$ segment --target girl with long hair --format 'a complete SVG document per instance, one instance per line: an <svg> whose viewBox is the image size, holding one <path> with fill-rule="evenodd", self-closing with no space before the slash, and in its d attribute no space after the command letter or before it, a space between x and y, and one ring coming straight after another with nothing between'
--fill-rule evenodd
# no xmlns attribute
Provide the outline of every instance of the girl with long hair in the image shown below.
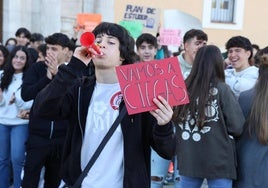
<svg viewBox="0 0 268 188"><path fill-rule="evenodd" d="M8 188L10 181L10 172L11 168L10 165L12 165L14 188L19 188L21 183L21 172L25 156L25 142L27 138L28 134L28 120L19 117L21 109L22 110L30 109L33 101L25 102L21 99L21 87L23 76L29 65L29 56L27 48L22 46L16 46L12 51L9 56L9 58L3 69L0 73L1 77L0 86L0 143L1 147L0 154L0 180L2 188Z"/></svg>
<svg viewBox="0 0 268 188"><path fill-rule="evenodd" d="M258 80L255 87L242 93L239 98L239 102L246 118L245 128L243 134L239 140L237 145L238 163L238 179L236 183L237 188L261 188L268 187L268 120L268 56L267 51L265 54L263 50L268 50L265 47L260 54L264 54L258 57L259 61L259 75Z"/></svg>
<svg viewBox="0 0 268 188"><path fill-rule="evenodd" d="M190 103L175 108L173 118L176 125L176 132L178 140L177 153L179 163L178 166L180 177L181 188L200 188L204 179L207 179L208 187L217 187L232 188L232 180L236 178L236 163L234 141L234 137L239 136L242 132L244 117L237 100L229 87L225 82L224 67L223 59L219 48L213 45L208 45L200 48L197 53L190 73L185 82L189 95Z"/></svg>
<svg viewBox="0 0 268 188"><path fill-rule="evenodd" d="M4 46L2 45L0 45L0 70L2 70L4 66L7 61L7 60L9 53L8 49Z"/></svg>

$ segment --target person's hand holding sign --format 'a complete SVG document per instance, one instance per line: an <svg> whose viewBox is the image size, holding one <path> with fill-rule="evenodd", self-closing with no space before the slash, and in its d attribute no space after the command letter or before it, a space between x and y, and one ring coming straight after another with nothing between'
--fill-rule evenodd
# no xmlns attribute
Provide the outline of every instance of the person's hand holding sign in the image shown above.
<svg viewBox="0 0 268 188"><path fill-rule="evenodd" d="M150 112L157 120L158 125L164 125L171 121L172 115L173 115L173 111L171 107L168 103L162 96L158 96L158 98L154 98L153 101L155 103L158 108L158 109L150 111Z"/></svg>

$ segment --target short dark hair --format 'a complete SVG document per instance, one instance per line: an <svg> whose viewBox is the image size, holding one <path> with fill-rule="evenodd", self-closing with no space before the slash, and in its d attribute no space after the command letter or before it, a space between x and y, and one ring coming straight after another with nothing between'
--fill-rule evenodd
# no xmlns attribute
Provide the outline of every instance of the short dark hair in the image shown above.
<svg viewBox="0 0 268 188"><path fill-rule="evenodd" d="M31 42L40 41L44 41L44 36L40 33L32 33L30 40Z"/></svg>
<svg viewBox="0 0 268 188"><path fill-rule="evenodd" d="M68 49L69 47L69 51L70 50L74 52L77 46L75 44L71 39L70 42Z"/></svg>
<svg viewBox="0 0 268 188"><path fill-rule="evenodd" d="M8 38L5 43L5 46L7 46L10 40L11 42L13 40L16 45L17 43L17 42L16 38L10 37L12 38Z"/></svg>
<svg viewBox="0 0 268 188"><path fill-rule="evenodd" d="M152 45L156 48L157 48L157 41L156 37L149 33L144 33L140 35L136 40L136 47L139 48L143 42L145 42Z"/></svg>
<svg viewBox="0 0 268 188"><path fill-rule="evenodd" d="M226 49L228 50L233 47L237 47L242 48L247 51L250 51L251 54L248 59L251 59L253 53L252 46L252 45L249 39L245 37L241 36L235 36L231 38L227 41L226 45Z"/></svg>
<svg viewBox="0 0 268 188"><path fill-rule="evenodd" d="M30 40L31 36L31 32L27 29L23 27L22 27L18 29L15 34L16 37L22 35L20 34L24 34L25 37Z"/></svg>
<svg viewBox="0 0 268 188"><path fill-rule="evenodd" d="M259 45L255 44L252 44L252 48L258 50L256 51L260 50L260 49Z"/></svg>
<svg viewBox="0 0 268 188"><path fill-rule="evenodd" d="M37 48L38 52L41 52L44 57L46 56L46 44L40 44Z"/></svg>
<svg viewBox="0 0 268 188"><path fill-rule="evenodd" d="M195 37L198 39L196 40L201 40L206 41L208 40L208 36L207 35L204 31L197 29L192 29L188 31L184 34L183 41L183 43L185 43L189 40Z"/></svg>
<svg viewBox="0 0 268 188"><path fill-rule="evenodd" d="M71 41L68 37L68 36L62 33L55 33L45 38L45 39L46 44L57 45L61 45L59 46L70 48L71 42Z"/></svg>

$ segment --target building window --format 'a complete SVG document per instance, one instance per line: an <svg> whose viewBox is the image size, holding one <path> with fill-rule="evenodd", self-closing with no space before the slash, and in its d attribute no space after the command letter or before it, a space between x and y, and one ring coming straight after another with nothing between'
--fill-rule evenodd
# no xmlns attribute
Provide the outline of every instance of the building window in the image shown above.
<svg viewBox="0 0 268 188"><path fill-rule="evenodd" d="M234 1L236 0L212 0L211 9L211 22L216 23L232 23L234 22L233 18L234 12Z"/></svg>
<svg viewBox="0 0 268 188"><path fill-rule="evenodd" d="M206 0L204 1L203 26L205 28L226 29L241 30L242 28L244 9L244 0Z"/></svg>

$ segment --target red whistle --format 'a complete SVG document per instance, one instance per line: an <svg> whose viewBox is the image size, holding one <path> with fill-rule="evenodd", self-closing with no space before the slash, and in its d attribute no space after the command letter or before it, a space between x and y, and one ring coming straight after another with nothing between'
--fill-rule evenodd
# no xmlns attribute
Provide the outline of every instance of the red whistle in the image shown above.
<svg viewBox="0 0 268 188"><path fill-rule="evenodd" d="M101 53L99 46L98 46L94 43L95 39L95 37L93 33L91 32L85 32L81 35L80 40L81 45L87 48L92 47L98 54L102 54Z"/></svg>

